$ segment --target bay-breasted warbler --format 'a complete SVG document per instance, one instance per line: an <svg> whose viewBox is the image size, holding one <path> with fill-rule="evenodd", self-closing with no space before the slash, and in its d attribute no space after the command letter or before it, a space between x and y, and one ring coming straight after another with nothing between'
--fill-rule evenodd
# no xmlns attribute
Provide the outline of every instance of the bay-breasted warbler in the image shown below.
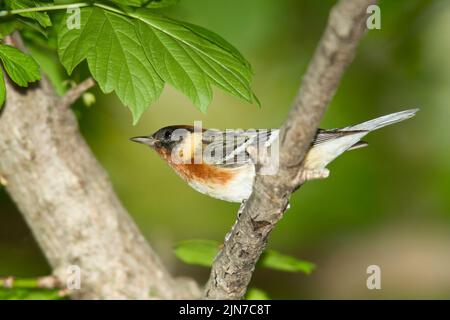
<svg viewBox="0 0 450 320"><path fill-rule="evenodd" d="M249 148L269 149L278 143L279 129L241 130L228 130L224 131L203 129L198 130L193 126L175 125L162 128L151 135L131 138L132 141L148 145L153 149L173 168L175 172L193 188L202 193L218 199L234 202L241 202L249 198L251 193L255 174L255 159L249 155ZM338 129L325 130L319 129L304 160L303 166L308 179L321 178L327 177L329 173L326 166L345 151L364 147L368 144L360 139L370 132L388 125L413 117L419 109L411 109L387 115L359 124ZM278 160L277 148L272 148L270 156L273 162Z"/></svg>

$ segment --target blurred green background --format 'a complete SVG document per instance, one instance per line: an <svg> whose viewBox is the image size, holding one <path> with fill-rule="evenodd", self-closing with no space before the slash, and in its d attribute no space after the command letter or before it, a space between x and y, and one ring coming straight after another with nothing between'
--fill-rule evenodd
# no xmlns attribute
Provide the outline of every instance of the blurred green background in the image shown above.
<svg viewBox="0 0 450 320"><path fill-rule="evenodd" d="M422 108L417 117L367 136L370 147L347 153L330 165L331 175L327 180L310 182L293 196L290 209L270 237L269 248L315 262L319 268L310 275L256 269L251 286L266 290L272 298L374 298L450 298L450 0L381 0L381 30L370 31L361 43L355 60L346 73L321 126L331 128L354 124L382 115L413 107ZM108 172L118 194L143 232L159 253L173 274L191 276L204 283L209 275L209 269L184 264L174 257L173 246L179 241L189 239L208 239L221 241L235 220L238 205L209 198L192 190L151 150L128 141L129 137L151 133L161 127L172 124L192 124L196 120L202 120L204 127L223 128L276 128L282 123L325 25L328 13L335 1L265 0L225 1L184 0L177 6L166 10L168 15L206 27L221 35L237 47L252 64L255 72L253 87L262 104L262 109L217 90L207 115L196 110L186 97L167 86L159 101L150 108L136 126L132 126L131 116L114 95L105 96L96 90L97 103L89 109L79 102L74 108L79 117L81 130L96 155ZM19 212L4 190L0 188L0 276L10 275L26 277L49 274L50 269ZM368 290L366 268L373 264L381 266L381 290Z"/></svg>

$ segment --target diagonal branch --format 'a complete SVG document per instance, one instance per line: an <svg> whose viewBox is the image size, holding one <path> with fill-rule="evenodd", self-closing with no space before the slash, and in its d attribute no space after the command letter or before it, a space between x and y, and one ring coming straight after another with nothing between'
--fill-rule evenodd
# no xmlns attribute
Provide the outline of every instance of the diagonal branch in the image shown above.
<svg viewBox="0 0 450 320"><path fill-rule="evenodd" d="M304 181L296 179L302 171L302 161L311 144L319 124L346 68L353 59L357 46L365 31L368 5L376 4L377 0L341 0L331 11L327 26L304 77L301 86L290 111L280 131L280 156L279 169L276 175L269 176L257 175L251 196L242 209L242 213L226 240L223 248L214 261L210 277L204 293L206 299L240 299L245 294L256 264L267 243L268 236L288 208L290 196Z"/></svg>

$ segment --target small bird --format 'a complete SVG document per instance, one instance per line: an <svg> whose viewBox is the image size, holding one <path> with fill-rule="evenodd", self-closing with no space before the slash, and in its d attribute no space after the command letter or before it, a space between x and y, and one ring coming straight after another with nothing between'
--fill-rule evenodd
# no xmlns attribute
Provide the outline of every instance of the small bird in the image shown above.
<svg viewBox="0 0 450 320"><path fill-rule="evenodd" d="M204 129L198 130L193 126L181 125L174 125L161 128L152 135L135 137L129 140L150 146L171 166L178 175L197 191L217 199L233 202L242 202L249 198L251 193L255 175L255 159L250 153L251 148L269 148L278 142L279 129L239 130L231 130L221 131L213 129L208 130ZM388 125L408 119L414 116L418 109L411 109L387 115L359 124L338 129L325 130L319 128L303 163L305 181L309 180L328 177L329 172L326 166L345 151L357 149L368 145L362 138L370 132Z"/></svg>

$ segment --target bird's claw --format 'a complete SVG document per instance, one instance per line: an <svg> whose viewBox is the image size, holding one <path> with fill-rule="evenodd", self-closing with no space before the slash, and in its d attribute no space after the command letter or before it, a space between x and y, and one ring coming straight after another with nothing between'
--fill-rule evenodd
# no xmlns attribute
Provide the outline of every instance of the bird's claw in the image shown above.
<svg viewBox="0 0 450 320"><path fill-rule="evenodd" d="M320 169L318 169L308 170L309 169L302 170L301 174L304 181L307 181L319 179L324 179L329 177L330 172L328 169L324 168Z"/></svg>
<svg viewBox="0 0 450 320"><path fill-rule="evenodd" d="M305 169L301 170L293 180L292 183L293 187L296 188L300 185L307 181L315 180L320 179L324 179L329 177L330 172L329 170L325 168L320 168L322 169Z"/></svg>

